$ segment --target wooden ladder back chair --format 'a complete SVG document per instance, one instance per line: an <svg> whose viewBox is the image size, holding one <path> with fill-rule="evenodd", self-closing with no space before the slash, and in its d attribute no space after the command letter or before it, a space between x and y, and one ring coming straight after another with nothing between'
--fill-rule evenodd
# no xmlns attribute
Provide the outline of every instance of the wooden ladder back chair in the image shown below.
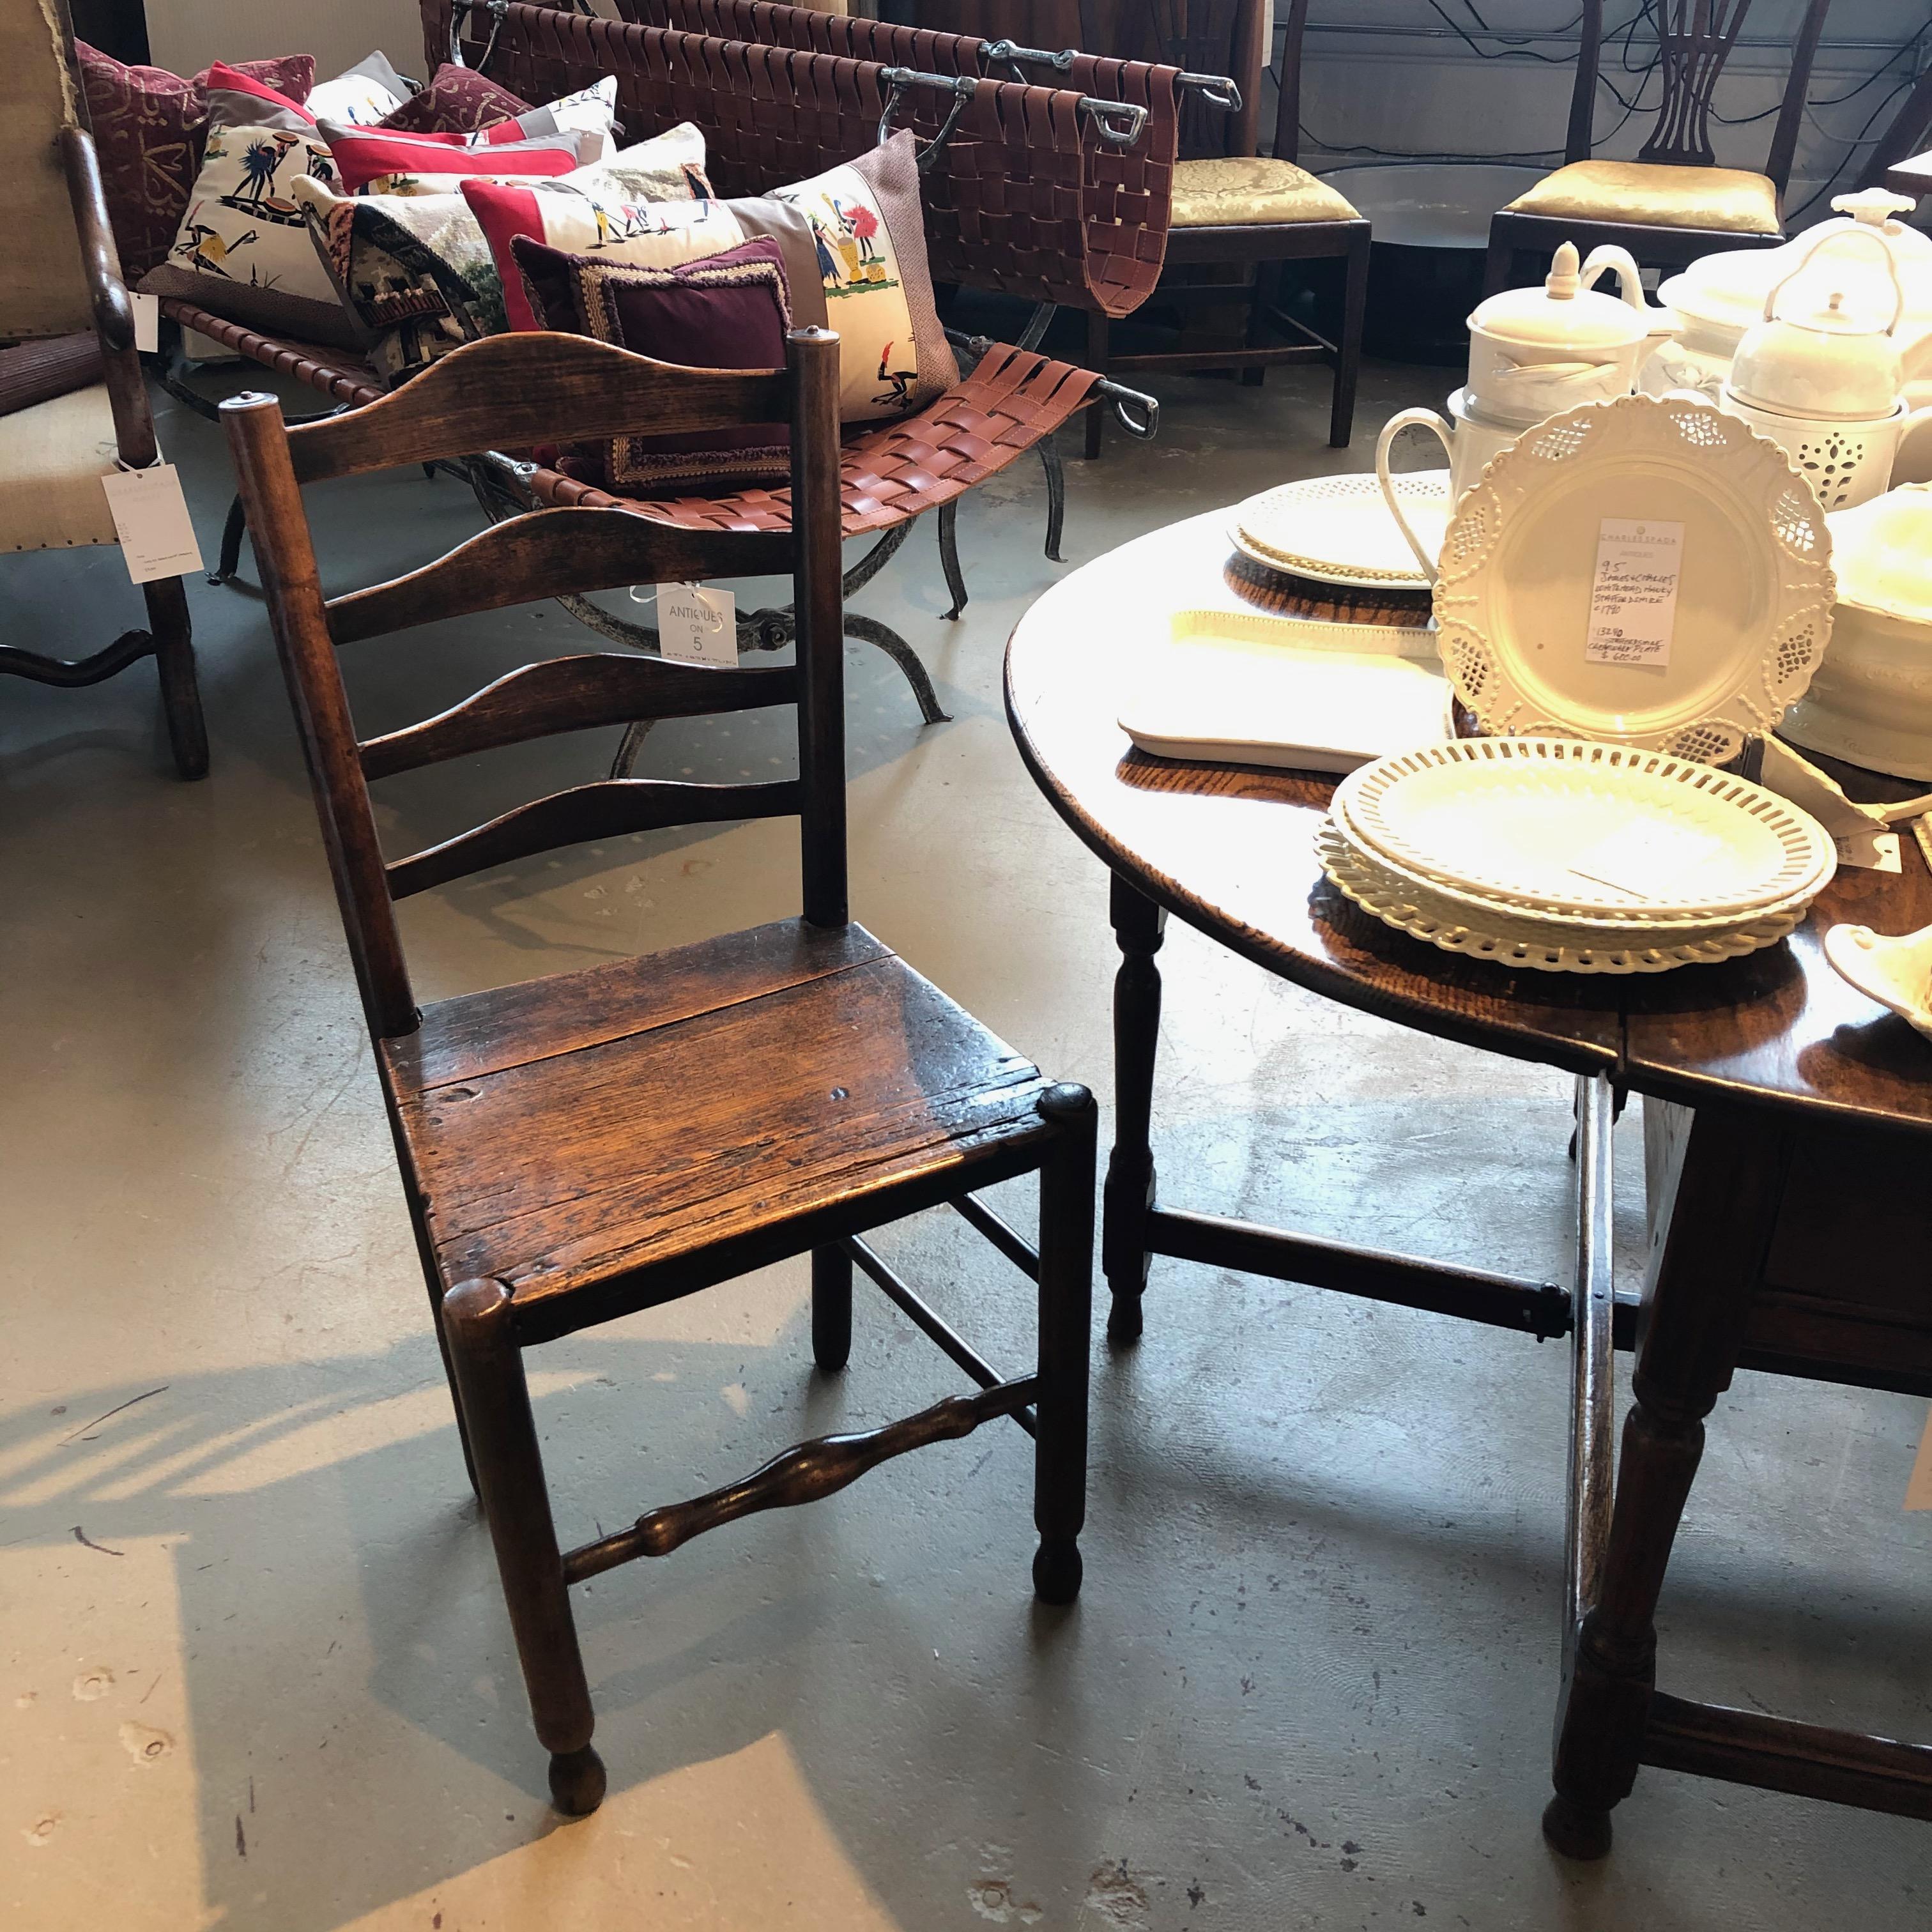
<svg viewBox="0 0 1932 1932"><path fill-rule="evenodd" d="M887 1458L1008 1416L1036 1436L1034 1587L1054 1604L1078 1592L1084 1503L1095 1108L1084 1088L1052 1084L848 918L835 335L795 332L784 370L724 373L674 368L577 336L516 334L470 344L368 407L289 430L273 398L244 394L222 405L380 1076L472 1478L484 1506L554 1801L572 1814L596 1808L604 1786L568 1587L749 1514L827 1496ZM829 1371L848 1360L855 1262L980 1385L910 1418L790 1448L747 1478L566 1551L558 1544L520 1350L808 1252L814 1356ZM775 815L800 820L803 916L661 954L417 1006L393 902L442 882L567 844L674 825ZM426 567L376 586L325 599L300 491L309 482L544 440L725 424L790 424L794 515L786 530L688 530L616 508L546 508L494 526ZM387 632L593 586L790 573L799 614L794 665L717 669L610 652L532 663L423 722L358 741L337 662L338 647ZM784 704L796 706L798 775L747 785L609 779L548 796L411 856L385 861L369 800L372 780L480 750L646 716L694 716ZM1003 1378L860 1238L868 1228L945 1202L1038 1282L1037 1366ZM1034 1171L1041 1174L1040 1244L1034 1249L970 1192Z"/></svg>
<svg viewBox="0 0 1932 1932"><path fill-rule="evenodd" d="M1604 35L1603 0L1582 0L1580 50L1567 132L1564 164L1492 218L1485 292L1542 274L1557 246L1570 239L1583 251L1608 242L1626 247L1640 263L1674 268L1714 249L1775 246L1784 239L1782 205L1804 119L1811 70L1832 0L1806 0L1762 173L1716 166L1709 133L1716 88L1750 12L1754 0L1658 0L1654 10L1661 95L1653 124L1634 162L1592 158Z"/></svg>
<svg viewBox="0 0 1932 1932"><path fill-rule="evenodd" d="M0 163L9 182L9 273L0 288L0 341L12 345L0 351L0 551L19 552L117 544L118 538L101 481L119 466L144 470L160 460L135 343L133 308L123 281L78 80L70 21L62 0L56 7L11 7L0 20ZM208 754L194 667L188 608L181 579L168 577L142 585L148 628L129 630L89 656L69 659L17 644L0 643L0 672L68 688L98 683L148 656L156 660L166 724L176 767L184 778L205 774Z"/></svg>

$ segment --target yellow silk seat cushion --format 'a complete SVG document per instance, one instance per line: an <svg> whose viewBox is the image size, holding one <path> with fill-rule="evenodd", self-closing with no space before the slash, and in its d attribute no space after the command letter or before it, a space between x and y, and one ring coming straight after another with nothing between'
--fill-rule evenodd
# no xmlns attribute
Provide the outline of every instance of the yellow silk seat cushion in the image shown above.
<svg viewBox="0 0 1932 1932"><path fill-rule="evenodd" d="M1337 191L1299 166L1270 156L1181 160L1174 169L1171 225L1176 228L1354 220L1360 219L1355 208Z"/></svg>
<svg viewBox="0 0 1932 1932"><path fill-rule="evenodd" d="M1765 176L1733 169L1590 159L1568 165L1550 173L1509 205L1504 212L1733 232L1778 234L1781 232L1776 188Z"/></svg>
<svg viewBox="0 0 1932 1932"><path fill-rule="evenodd" d="M115 543L118 539L100 478L115 470L117 444L106 386L101 382L0 417L0 553Z"/></svg>

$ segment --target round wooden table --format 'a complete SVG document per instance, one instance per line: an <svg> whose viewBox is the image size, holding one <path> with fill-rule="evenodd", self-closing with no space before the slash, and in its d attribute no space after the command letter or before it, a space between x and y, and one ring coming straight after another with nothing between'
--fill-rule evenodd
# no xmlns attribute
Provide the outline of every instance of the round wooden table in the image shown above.
<svg viewBox="0 0 1932 1932"><path fill-rule="evenodd" d="M1124 958L1114 988L1117 1137L1107 1172L1102 1249L1116 1342L1137 1338L1150 1256L1158 1254L1278 1276L1549 1336L1576 1336L1576 1419L1562 1702L1547 1834L1561 1850L1595 1856L1609 1848L1610 1814L1646 1762L1932 1819L1932 1750L1671 1697L1654 1690L1654 1610L1712 1408L1738 1366L1931 1395L1932 1044L1840 980L1822 956L1822 932L1842 920L1899 934L1932 922L1932 875L1909 835L1899 874L1844 868L1790 938L1746 958L1653 975L1576 976L1514 970L1447 952L1382 925L1328 883L1312 850L1335 781L1312 773L1161 760L1137 750L1115 721L1144 643L1165 634L1174 613L1203 608L1425 623L1425 595L1344 592L1260 572L1232 551L1225 511L1154 531L1069 574L1030 608L1010 638L1005 670L1008 713L1020 753L1042 791L1112 873L1112 919ZM1579 1269L1570 1287L1518 1281L1172 1208L1157 1202L1150 1140L1161 982L1155 958L1170 914L1284 979L1424 1033L1566 1069L1579 1076ZM1660 1104L1646 1109L1656 1238L1642 1301L1613 1295L1608 1256L1608 1137L1612 1097L1634 1090ZM1608 1413L1611 1342L1637 1348L1632 1408L1614 1481Z"/></svg>

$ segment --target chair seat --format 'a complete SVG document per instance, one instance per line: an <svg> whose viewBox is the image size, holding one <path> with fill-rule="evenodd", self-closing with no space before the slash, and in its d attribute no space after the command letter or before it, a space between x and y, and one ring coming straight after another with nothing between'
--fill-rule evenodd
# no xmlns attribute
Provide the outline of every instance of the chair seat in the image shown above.
<svg viewBox="0 0 1932 1932"><path fill-rule="evenodd" d="M1781 233L1777 188L1765 176L1733 169L1588 159L1556 170L1509 204L1504 212L1732 233Z"/></svg>
<svg viewBox="0 0 1932 1932"><path fill-rule="evenodd" d="M444 1284L490 1276L512 1287L521 1327L559 1332L576 1324L560 1309L573 1292L727 1244L709 1280L777 1258L757 1248L760 1230L793 1228L815 1213L832 1216L901 1184L964 1172L1043 1132L1034 1105L1047 1084L1037 1072L859 926L821 929L794 920L631 961L445 1001L424 1009L418 1033L383 1043L384 1066Z"/></svg>
<svg viewBox="0 0 1932 1932"><path fill-rule="evenodd" d="M116 543L118 538L100 479L116 469L118 445L106 385L97 382L0 417L0 551L13 552Z"/></svg>
<svg viewBox="0 0 1932 1932"><path fill-rule="evenodd" d="M1171 221L1173 228L1258 225L1286 225L1360 220L1358 212L1339 191L1296 164L1267 156L1183 159L1174 170Z"/></svg>

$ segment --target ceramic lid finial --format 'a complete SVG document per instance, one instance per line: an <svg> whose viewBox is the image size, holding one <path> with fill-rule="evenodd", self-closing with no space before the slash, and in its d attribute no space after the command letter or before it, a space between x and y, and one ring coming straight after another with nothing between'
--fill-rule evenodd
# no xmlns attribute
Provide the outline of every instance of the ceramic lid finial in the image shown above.
<svg viewBox="0 0 1932 1932"><path fill-rule="evenodd" d="M1913 198L1894 194L1881 186L1834 197L1830 204L1834 212L1852 217L1855 220L1894 232L1900 224L1896 218L1912 212L1918 205Z"/></svg>
<svg viewBox="0 0 1932 1932"><path fill-rule="evenodd" d="M1580 256L1574 244L1567 240L1556 250L1545 286L1547 296L1552 300L1566 301L1574 299L1580 290Z"/></svg>

